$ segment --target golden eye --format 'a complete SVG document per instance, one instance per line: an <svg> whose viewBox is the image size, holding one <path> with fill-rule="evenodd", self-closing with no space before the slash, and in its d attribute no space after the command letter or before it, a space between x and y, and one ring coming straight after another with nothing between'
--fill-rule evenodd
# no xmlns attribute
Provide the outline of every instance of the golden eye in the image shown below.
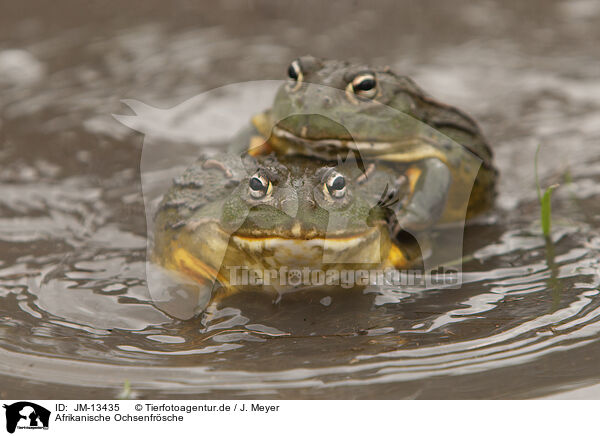
<svg viewBox="0 0 600 436"><path fill-rule="evenodd" d="M303 80L303 75L300 64L298 60L295 60L289 65L287 73L289 78L293 81L290 85L290 90L295 91L300 88L300 86Z"/></svg>
<svg viewBox="0 0 600 436"><path fill-rule="evenodd" d="M249 179L249 193L252 198L257 199L261 199L271 194L272 192L272 184L263 174L257 173Z"/></svg>
<svg viewBox="0 0 600 436"><path fill-rule="evenodd" d="M324 191L332 197L336 199L340 199L344 197L346 193L346 181L344 176L336 171L331 171L326 180L324 184Z"/></svg>
<svg viewBox="0 0 600 436"><path fill-rule="evenodd" d="M346 88L346 92L349 97L353 102L358 102L354 96L354 95L365 98L370 99L374 98L377 94L377 83L375 75L372 73L360 73L348 84Z"/></svg>

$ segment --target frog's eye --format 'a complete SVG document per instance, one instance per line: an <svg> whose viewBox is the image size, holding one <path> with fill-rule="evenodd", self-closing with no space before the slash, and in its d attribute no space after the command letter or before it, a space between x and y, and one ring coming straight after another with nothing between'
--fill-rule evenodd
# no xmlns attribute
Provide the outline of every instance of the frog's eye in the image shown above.
<svg viewBox="0 0 600 436"><path fill-rule="evenodd" d="M336 171L332 171L328 176L324 184L324 191L332 197L332 198L339 199L344 197L346 193L346 181L344 176Z"/></svg>
<svg viewBox="0 0 600 436"><path fill-rule="evenodd" d="M249 193L252 198L257 199L261 199L271 194L273 189L270 181L263 175L259 173L257 173L249 179Z"/></svg>
<svg viewBox="0 0 600 436"><path fill-rule="evenodd" d="M377 93L377 82L374 73L360 73L347 85L346 91L349 96L354 102L353 94L365 98L371 99L375 97Z"/></svg>
<svg viewBox="0 0 600 436"><path fill-rule="evenodd" d="M298 60L294 60L289 66L287 72L290 79L294 81L293 85L291 87L292 92L299 89L303 79L303 75L302 70L300 64Z"/></svg>

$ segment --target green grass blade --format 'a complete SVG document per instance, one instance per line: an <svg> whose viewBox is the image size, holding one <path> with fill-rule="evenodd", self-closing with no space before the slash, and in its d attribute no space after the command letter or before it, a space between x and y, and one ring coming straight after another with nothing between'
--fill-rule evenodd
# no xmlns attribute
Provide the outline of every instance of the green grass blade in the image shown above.
<svg viewBox="0 0 600 436"><path fill-rule="evenodd" d="M534 160L534 170L535 180L537 191L538 199L541 205L542 201L541 188L539 180L538 171L538 158L539 152L541 148L541 144L540 143L536 149Z"/></svg>
<svg viewBox="0 0 600 436"><path fill-rule="evenodd" d="M556 184L547 188L541 198L541 217L542 231L545 237L549 237L551 229L551 198L552 192L560 185Z"/></svg>
<svg viewBox="0 0 600 436"><path fill-rule="evenodd" d="M551 186L546 189L543 195L541 189L538 172L538 160L539 152L541 148L541 144L539 144L535 152L534 165L534 172L538 198L541 208L541 223L543 235L547 238L550 238L551 224L551 198L552 192L560 185L556 184Z"/></svg>
<svg viewBox="0 0 600 436"><path fill-rule="evenodd" d="M136 396L132 390L131 388L130 381L126 379L123 386L123 390L117 395L117 399L124 400L130 400L135 398Z"/></svg>

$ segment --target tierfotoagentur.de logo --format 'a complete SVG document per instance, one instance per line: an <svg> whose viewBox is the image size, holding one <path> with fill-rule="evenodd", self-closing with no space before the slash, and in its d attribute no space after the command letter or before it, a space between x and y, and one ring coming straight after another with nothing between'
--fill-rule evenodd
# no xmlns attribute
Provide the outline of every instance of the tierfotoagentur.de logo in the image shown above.
<svg viewBox="0 0 600 436"><path fill-rule="evenodd" d="M8 405L4 404L6 419L6 429L10 434L14 433L16 429L25 429L29 430L34 429L48 429L51 412L45 408L34 403L25 401L21 401Z"/></svg>

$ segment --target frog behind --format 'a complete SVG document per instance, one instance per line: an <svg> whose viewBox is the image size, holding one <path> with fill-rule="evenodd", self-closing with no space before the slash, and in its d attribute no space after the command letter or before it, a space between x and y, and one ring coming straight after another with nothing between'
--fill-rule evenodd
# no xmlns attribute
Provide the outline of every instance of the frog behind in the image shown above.
<svg viewBox="0 0 600 436"><path fill-rule="evenodd" d="M281 86L270 109L253 117L251 125L239 134L232 143L232 152L248 148L253 155L273 150L279 155L300 155L330 160L351 151L358 153L360 157L409 177L411 186L411 200L398 206L399 226L409 231L426 229L443 222L460 222L490 208L494 201L497 173L492 163L492 152L476 123L467 115L458 109L432 99L409 78L395 74L387 68L378 69L350 63L304 56L292 62L288 69L288 82Z"/></svg>

